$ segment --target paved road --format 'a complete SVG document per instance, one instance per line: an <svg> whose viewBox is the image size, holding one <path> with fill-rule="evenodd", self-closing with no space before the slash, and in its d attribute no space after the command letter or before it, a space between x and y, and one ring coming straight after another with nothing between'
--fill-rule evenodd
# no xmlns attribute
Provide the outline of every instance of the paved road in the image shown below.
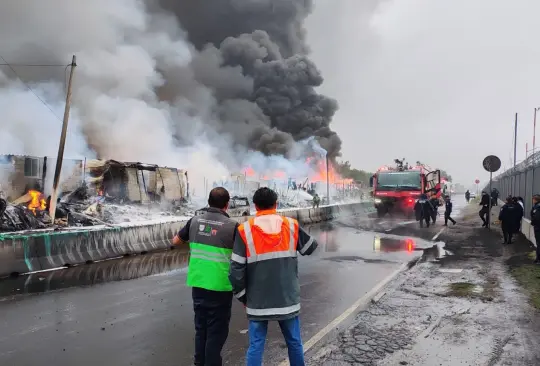
<svg viewBox="0 0 540 366"><path fill-rule="evenodd" d="M54 364L58 366L133 365L191 365L193 345L193 319L190 289L185 286L187 255L183 250L172 251L105 262L0 281L0 365L11 366ZM309 339L402 264L422 254L421 248L431 247L432 243L384 233L389 228L409 225L398 219L383 220L363 219L383 234L357 230L352 220L310 226L309 231L319 240L320 248L313 256L300 259L303 335L305 342ZM239 365L243 363L247 340L247 323L242 307L235 302L229 339L223 354L227 365ZM266 354L268 365L277 364L286 357L285 345L275 325L271 327Z"/></svg>

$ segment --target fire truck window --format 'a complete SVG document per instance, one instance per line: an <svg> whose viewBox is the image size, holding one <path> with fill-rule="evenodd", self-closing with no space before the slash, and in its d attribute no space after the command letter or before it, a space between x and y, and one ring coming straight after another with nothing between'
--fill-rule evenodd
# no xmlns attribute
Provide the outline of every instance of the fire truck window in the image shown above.
<svg viewBox="0 0 540 366"><path fill-rule="evenodd" d="M38 159L34 158L25 158L24 167L24 173L25 177L39 177L39 164Z"/></svg>
<svg viewBox="0 0 540 366"><path fill-rule="evenodd" d="M397 188L401 187L408 188L419 188L421 185L420 174L417 172L385 172L383 173L379 173L378 179L377 181L378 189L393 188Z"/></svg>

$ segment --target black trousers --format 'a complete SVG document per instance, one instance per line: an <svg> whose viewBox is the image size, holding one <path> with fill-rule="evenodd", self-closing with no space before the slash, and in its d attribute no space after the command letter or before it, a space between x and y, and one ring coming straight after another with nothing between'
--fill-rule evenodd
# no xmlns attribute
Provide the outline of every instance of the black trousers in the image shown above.
<svg viewBox="0 0 540 366"><path fill-rule="evenodd" d="M539 261L540 261L540 228L538 229L535 228L534 232L535 236L536 244L536 260Z"/></svg>
<svg viewBox="0 0 540 366"><path fill-rule="evenodd" d="M433 217L427 216L420 219L420 227L423 228L424 226L424 221L425 219L426 226L429 227L430 227L430 222L432 218Z"/></svg>
<svg viewBox="0 0 540 366"><path fill-rule="evenodd" d="M208 290L194 287L192 293L195 316L195 351L194 364L197 366L222 366L221 351L225 343L228 336L233 294L230 292L221 292Z"/></svg>
<svg viewBox="0 0 540 366"><path fill-rule="evenodd" d="M483 226L487 226L489 222L489 218L490 214L489 213L489 207L487 206L483 206L481 210L479 211L479 215L483 222Z"/></svg>
<svg viewBox="0 0 540 366"><path fill-rule="evenodd" d="M513 235L513 230L504 226L502 226L502 230L503 234L504 243L511 243Z"/></svg>
<svg viewBox="0 0 540 366"><path fill-rule="evenodd" d="M451 212L445 212L444 218L445 220L445 225L449 224L448 223L448 221L450 221L454 224L457 222L452 218L451 217Z"/></svg>

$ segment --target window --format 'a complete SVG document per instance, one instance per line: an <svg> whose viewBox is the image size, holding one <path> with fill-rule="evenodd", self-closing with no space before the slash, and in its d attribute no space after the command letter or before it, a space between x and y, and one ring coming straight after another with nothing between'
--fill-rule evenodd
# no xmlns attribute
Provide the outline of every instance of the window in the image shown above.
<svg viewBox="0 0 540 366"><path fill-rule="evenodd" d="M39 160L36 158L25 158L24 167L24 173L25 177L39 177Z"/></svg>
<svg viewBox="0 0 540 366"><path fill-rule="evenodd" d="M377 183L377 190L391 190L408 189L421 190L421 174L417 171L411 171L409 172L382 172L378 174Z"/></svg>

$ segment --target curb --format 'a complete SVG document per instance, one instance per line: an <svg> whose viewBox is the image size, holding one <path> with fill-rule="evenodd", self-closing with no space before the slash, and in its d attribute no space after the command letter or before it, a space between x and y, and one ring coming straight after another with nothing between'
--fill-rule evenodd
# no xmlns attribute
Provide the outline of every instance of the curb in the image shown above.
<svg viewBox="0 0 540 366"><path fill-rule="evenodd" d="M403 272L409 268L409 263L403 263L400 267L393 272L378 283L369 291L360 298L341 314L308 340L308 341L304 343L304 354L305 354L318 343L322 340L332 331L338 328L340 324L352 315L366 309L371 302L379 293L383 291L385 286ZM290 366L289 361L285 360L278 364L280 366Z"/></svg>

